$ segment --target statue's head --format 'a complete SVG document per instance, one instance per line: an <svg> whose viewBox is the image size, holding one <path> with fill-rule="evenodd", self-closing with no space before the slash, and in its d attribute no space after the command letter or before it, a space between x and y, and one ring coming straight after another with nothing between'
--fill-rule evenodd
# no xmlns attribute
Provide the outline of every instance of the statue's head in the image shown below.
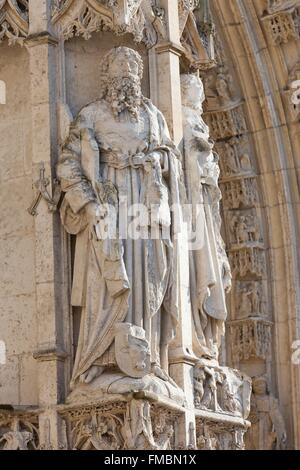
<svg viewBox="0 0 300 470"><path fill-rule="evenodd" d="M181 82L182 104L185 106L195 108L202 112L202 104L205 100L205 96L203 84L201 80L198 76L191 74L181 74Z"/></svg>
<svg viewBox="0 0 300 470"><path fill-rule="evenodd" d="M260 395L262 396L267 394L268 393L267 378L264 376L261 376L253 378L252 382L252 386L254 394L256 395Z"/></svg>
<svg viewBox="0 0 300 470"><path fill-rule="evenodd" d="M140 55L132 49L125 47L118 47L109 51L103 58L101 64L101 98L108 100L116 117L124 110L128 110L132 116L137 117L138 112L141 102L142 95L141 90L141 82L143 75L143 62Z"/></svg>

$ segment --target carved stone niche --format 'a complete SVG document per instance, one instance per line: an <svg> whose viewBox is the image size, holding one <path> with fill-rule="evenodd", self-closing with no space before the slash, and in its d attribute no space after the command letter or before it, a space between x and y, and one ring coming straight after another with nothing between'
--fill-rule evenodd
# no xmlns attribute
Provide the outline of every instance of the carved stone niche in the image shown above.
<svg viewBox="0 0 300 470"><path fill-rule="evenodd" d="M223 205L224 209L230 210L237 209L244 209L249 208L256 207L259 201L258 193L258 189L256 177L250 177L246 178L241 178L224 182L220 184L223 197Z"/></svg>
<svg viewBox="0 0 300 470"><path fill-rule="evenodd" d="M230 72L227 67L222 64L208 71L203 73L203 78L206 100L204 109L219 112L221 108L226 108L231 107L238 106L240 102L240 98L236 96L236 90L233 85L233 78Z"/></svg>
<svg viewBox="0 0 300 470"><path fill-rule="evenodd" d="M243 135L239 137L234 137L224 142L217 142L216 147L217 152L220 156L221 181L226 181L239 176L246 175L254 172L250 156L250 147L248 139L246 135Z"/></svg>
<svg viewBox="0 0 300 470"><path fill-rule="evenodd" d="M199 411L196 416L196 441L198 450L245 450L244 436L250 426L250 422L237 418L224 417L222 421L215 421L213 416L208 413L205 414Z"/></svg>
<svg viewBox="0 0 300 470"><path fill-rule="evenodd" d="M0 450L39 450L39 444L38 417L37 414L27 412L29 413L2 411L0 409Z"/></svg>
<svg viewBox="0 0 300 470"><path fill-rule="evenodd" d="M234 291L233 299L234 301L234 306L233 310L234 314L234 319L238 320L242 320L251 317L255 317L266 318L268 314L268 304L266 292L267 286L265 281L239 281L235 283L233 291Z"/></svg>
<svg viewBox="0 0 300 470"><path fill-rule="evenodd" d="M266 258L264 248L260 247L245 247L240 249L230 251L229 255L230 263L232 270L232 274L234 279L242 279L247 276L251 276L257 279L261 279L265 277L266 273Z"/></svg>
<svg viewBox="0 0 300 470"><path fill-rule="evenodd" d="M238 104L219 111L210 112L206 112L204 116L205 121L209 127L212 138L217 141L218 140L225 139L236 136L243 135L247 130L242 104Z"/></svg>
<svg viewBox="0 0 300 470"><path fill-rule="evenodd" d="M237 211L227 211L226 216L229 238L229 240L232 246L240 247L241 246L253 246L262 244L263 240L261 228L261 222L255 209L249 209L251 210Z"/></svg>
<svg viewBox="0 0 300 470"><path fill-rule="evenodd" d="M6 37L9 45L13 45L18 44L23 45L24 40L27 36L29 27L28 6L28 0L0 0L0 44Z"/></svg>
<svg viewBox="0 0 300 470"><path fill-rule="evenodd" d="M219 417L222 421L222 415L229 415L245 419L249 416L250 410L251 380L248 376L236 370L225 367L221 367L217 365L211 365L208 361L202 360L194 367L194 404L196 409L209 411L215 414L215 418Z"/></svg>
<svg viewBox="0 0 300 470"><path fill-rule="evenodd" d="M295 40L299 38L300 28L299 30L300 12L299 4L295 2L281 2L281 4L269 9L267 14L262 18L270 43L274 45L279 45L288 43L291 40Z"/></svg>
<svg viewBox="0 0 300 470"><path fill-rule="evenodd" d="M231 343L232 357L234 364L238 364L242 361L246 361L252 358L265 360L266 361L270 361L271 357L272 335L272 322L261 318L249 318L244 320L236 320L229 323Z"/></svg>
<svg viewBox="0 0 300 470"><path fill-rule="evenodd" d="M80 406L62 406L59 412L66 424L67 441L69 450L169 450L181 447L177 441L175 433L178 419L183 414L183 409L162 401L155 397L151 397L146 394L140 393L135 395L121 396Z"/></svg>

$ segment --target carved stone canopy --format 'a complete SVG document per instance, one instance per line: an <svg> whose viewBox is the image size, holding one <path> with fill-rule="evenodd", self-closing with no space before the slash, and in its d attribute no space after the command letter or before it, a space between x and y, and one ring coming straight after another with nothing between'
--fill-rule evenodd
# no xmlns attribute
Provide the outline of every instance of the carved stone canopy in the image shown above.
<svg viewBox="0 0 300 470"><path fill-rule="evenodd" d="M215 28L212 20L209 5L209 0L180 0L178 4L179 8L179 16L181 43L184 50L183 58L188 70L207 70L215 66L214 37Z"/></svg>
<svg viewBox="0 0 300 470"><path fill-rule="evenodd" d="M0 0L0 42L7 37L9 45L13 45L17 43L22 45L25 37L27 36L29 27L28 6L28 0Z"/></svg>
<svg viewBox="0 0 300 470"><path fill-rule="evenodd" d="M90 38L92 33L98 31L113 31L116 35L128 33L132 34L136 42L144 42L148 48L156 44L159 37L165 36L166 30L163 18L163 11L155 7L151 1L145 0L56 0L52 12L52 22L60 35L67 39L76 36L82 36L86 39Z"/></svg>

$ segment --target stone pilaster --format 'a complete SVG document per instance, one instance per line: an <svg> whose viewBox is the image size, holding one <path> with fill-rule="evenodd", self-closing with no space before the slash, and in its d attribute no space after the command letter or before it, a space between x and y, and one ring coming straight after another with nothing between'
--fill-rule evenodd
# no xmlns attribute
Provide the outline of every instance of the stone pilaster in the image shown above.
<svg viewBox="0 0 300 470"><path fill-rule="evenodd" d="M39 388L39 406L46 409L61 402L65 396L65 360L68 355L66 349L66 331L64 323L64 316L68 303L63 301L64 283L64 270L60 260L63 247L63 236L58 214L50 211L46 203L42 200L37 208L35 219L35 261L36 295L38 327L38 346L34 356L39 364L38 374ZM49 180L48 192L51 196L55 174L55 166L57 155L56 101L57 59L57 49L58 41L52 33L50 24L51 4L50 0L29 0L29 16L30 20L29 35L26 41L26 46L29 52L30 60L32 119L32 131L34 136L32 152L32 170L33 178L37 181L41 162L45 169L45 175ZM57 419L53 419L53 412L46 416L44 412L40 417L40 427L45 429L45 422L49 424L49 435L41 432L41 439L45 435L45 442L40 442L41 447L51 447L56 448L56 435Z"/></svg>

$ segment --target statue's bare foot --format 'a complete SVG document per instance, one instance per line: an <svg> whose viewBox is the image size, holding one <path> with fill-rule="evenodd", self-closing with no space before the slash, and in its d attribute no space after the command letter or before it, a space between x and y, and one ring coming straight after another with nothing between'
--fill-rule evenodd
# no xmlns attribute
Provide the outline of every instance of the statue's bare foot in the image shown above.
<svg viewBox="0 0 300 470"><path fill-rule="evenodd" d="M97 366L93 366L80 376L80 382L83 383L89 384L90 383L96 378L100 376L104 370L104 367Z"/></svg>

